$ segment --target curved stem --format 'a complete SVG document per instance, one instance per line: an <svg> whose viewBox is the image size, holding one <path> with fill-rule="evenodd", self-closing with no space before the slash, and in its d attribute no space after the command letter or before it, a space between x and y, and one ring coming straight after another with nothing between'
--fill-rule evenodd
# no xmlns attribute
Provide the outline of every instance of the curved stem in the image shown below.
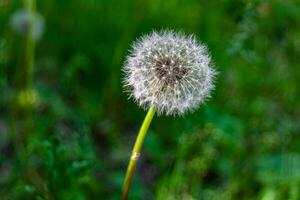
<svg viewBox="0 0 300 200"><path fill-rule="evenodd" d="M155 107L151 107L148 112L139 131L138 135L135 142L134 148L133 148L131 156L127 170L126 175L123 186L122 199L123 200L127 200L130 187L136 165L141 153L141 149L146 135L150 124L156 111Z"/></svg>

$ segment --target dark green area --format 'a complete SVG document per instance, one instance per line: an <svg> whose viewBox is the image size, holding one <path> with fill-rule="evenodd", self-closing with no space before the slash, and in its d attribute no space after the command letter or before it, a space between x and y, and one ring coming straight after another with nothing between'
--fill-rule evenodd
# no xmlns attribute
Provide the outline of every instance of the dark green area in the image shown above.
<svg viewBox="0 0 300 200"><path fill-rule="evenodd" d="M121 67L133 41L143 34L166 28L196 35L198 39L207 45L219 73L211 100L195 112L187 114L183 117L155 117L144 145L144 150L136 172L129 199L188 200L196 199L205 200L238 200L242 199L279 200L300 200L300 1L276 0L239 1L229 0L216 1L196 0L66 0L57 1L37 0L37 10L44 17L45 25L44 35L36 44L35 66L33 88L24 92L22 85L24 61L25 39L13 31L10 25L10 19L14 12L23 7L23 1L0 0L0 199L52 199L71 200L94 199L119 199L123 180L132 145L145 113L123 92Z"/></svg>

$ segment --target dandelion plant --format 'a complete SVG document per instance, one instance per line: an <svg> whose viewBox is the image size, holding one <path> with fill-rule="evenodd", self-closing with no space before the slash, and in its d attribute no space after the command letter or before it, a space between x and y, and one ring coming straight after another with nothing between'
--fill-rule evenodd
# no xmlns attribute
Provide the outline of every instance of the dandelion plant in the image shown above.
<svg viewBox="0 0 300 200"><path fill-rule="evenodd" d="M127 199L136 164L141 154L141 148L150 124L155 113L175 116L182 115L189 111L197 109L210 95L211 90L214 88L213 81L216 73L213 67L207 48L203 44L199 44L194 36L187 36L183 34L168 30L168 31L153 32L140 38L134 43L130 54L127 58L123 68L125 75L124 85L126 90L129 91L130 96L143 108L148 111L139 132L134 146L132 152L123 186L122 200Z"/></svg>

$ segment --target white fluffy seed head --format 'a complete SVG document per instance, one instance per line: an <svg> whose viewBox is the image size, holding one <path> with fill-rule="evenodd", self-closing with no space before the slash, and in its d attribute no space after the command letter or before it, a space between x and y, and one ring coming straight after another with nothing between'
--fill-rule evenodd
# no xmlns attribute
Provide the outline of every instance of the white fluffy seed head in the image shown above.
<svg viewBox="0 0 300 200"><path fill-rule="evenodd" d="M14 31L18 34L22 36L26 36L28 34L29 28L30 16L29 11L21 9L23 10L18 10L12 14L11 18L10 19L10 24L13 30ZM45 25L43 16L40 14L36 12L34 15L34 19L33 17L34 23L33 38L36 42L37 41L42 37L44 30Z"/></svg>
<svg viewBox="0 0 300 200"><path fill-rule="evenodd" d="M148 109L152 106L156 107L158 114L175 115L182 115L187 111L194 110L208 98L213 87L213 81L216 73L212 66L210 57L205 46L196 42L195 36L187 36L181 33L177 33L172 31L162 31L160 32L154 32L148 35L142 37L134 43L131 53L127 58L123 68L125 75L124 83L125 88L141 107Z"/></svg>

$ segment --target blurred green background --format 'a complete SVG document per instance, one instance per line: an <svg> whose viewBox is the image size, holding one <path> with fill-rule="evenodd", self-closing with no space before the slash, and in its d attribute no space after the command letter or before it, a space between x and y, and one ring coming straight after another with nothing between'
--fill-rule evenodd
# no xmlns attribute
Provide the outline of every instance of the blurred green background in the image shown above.
<svg viewBox="0 0 300 200"><path fill-rule="evenodd" d="M17 11L24 8L24 2L20 0L0 0L0 199L51 199L72 200L95 199L119 199L123 180L134 139L145 114L123 91L121 67L133 41L143 34L166 28L196 35L199 40L207 44L219 74L216 83L216 88L210 100L198 110L183 117L155 117L144 145L142 158L139 163L130 194L130 199L187 200L238 200L242 199L279 200L300 200L300 56L300 1L276 0L222 0L218 1L192 0L38 0L36 9L44 23L43 34L36 44L33 77L33 84L26 88L26 37L17 34L12 25L12 19Z"/></svg>

